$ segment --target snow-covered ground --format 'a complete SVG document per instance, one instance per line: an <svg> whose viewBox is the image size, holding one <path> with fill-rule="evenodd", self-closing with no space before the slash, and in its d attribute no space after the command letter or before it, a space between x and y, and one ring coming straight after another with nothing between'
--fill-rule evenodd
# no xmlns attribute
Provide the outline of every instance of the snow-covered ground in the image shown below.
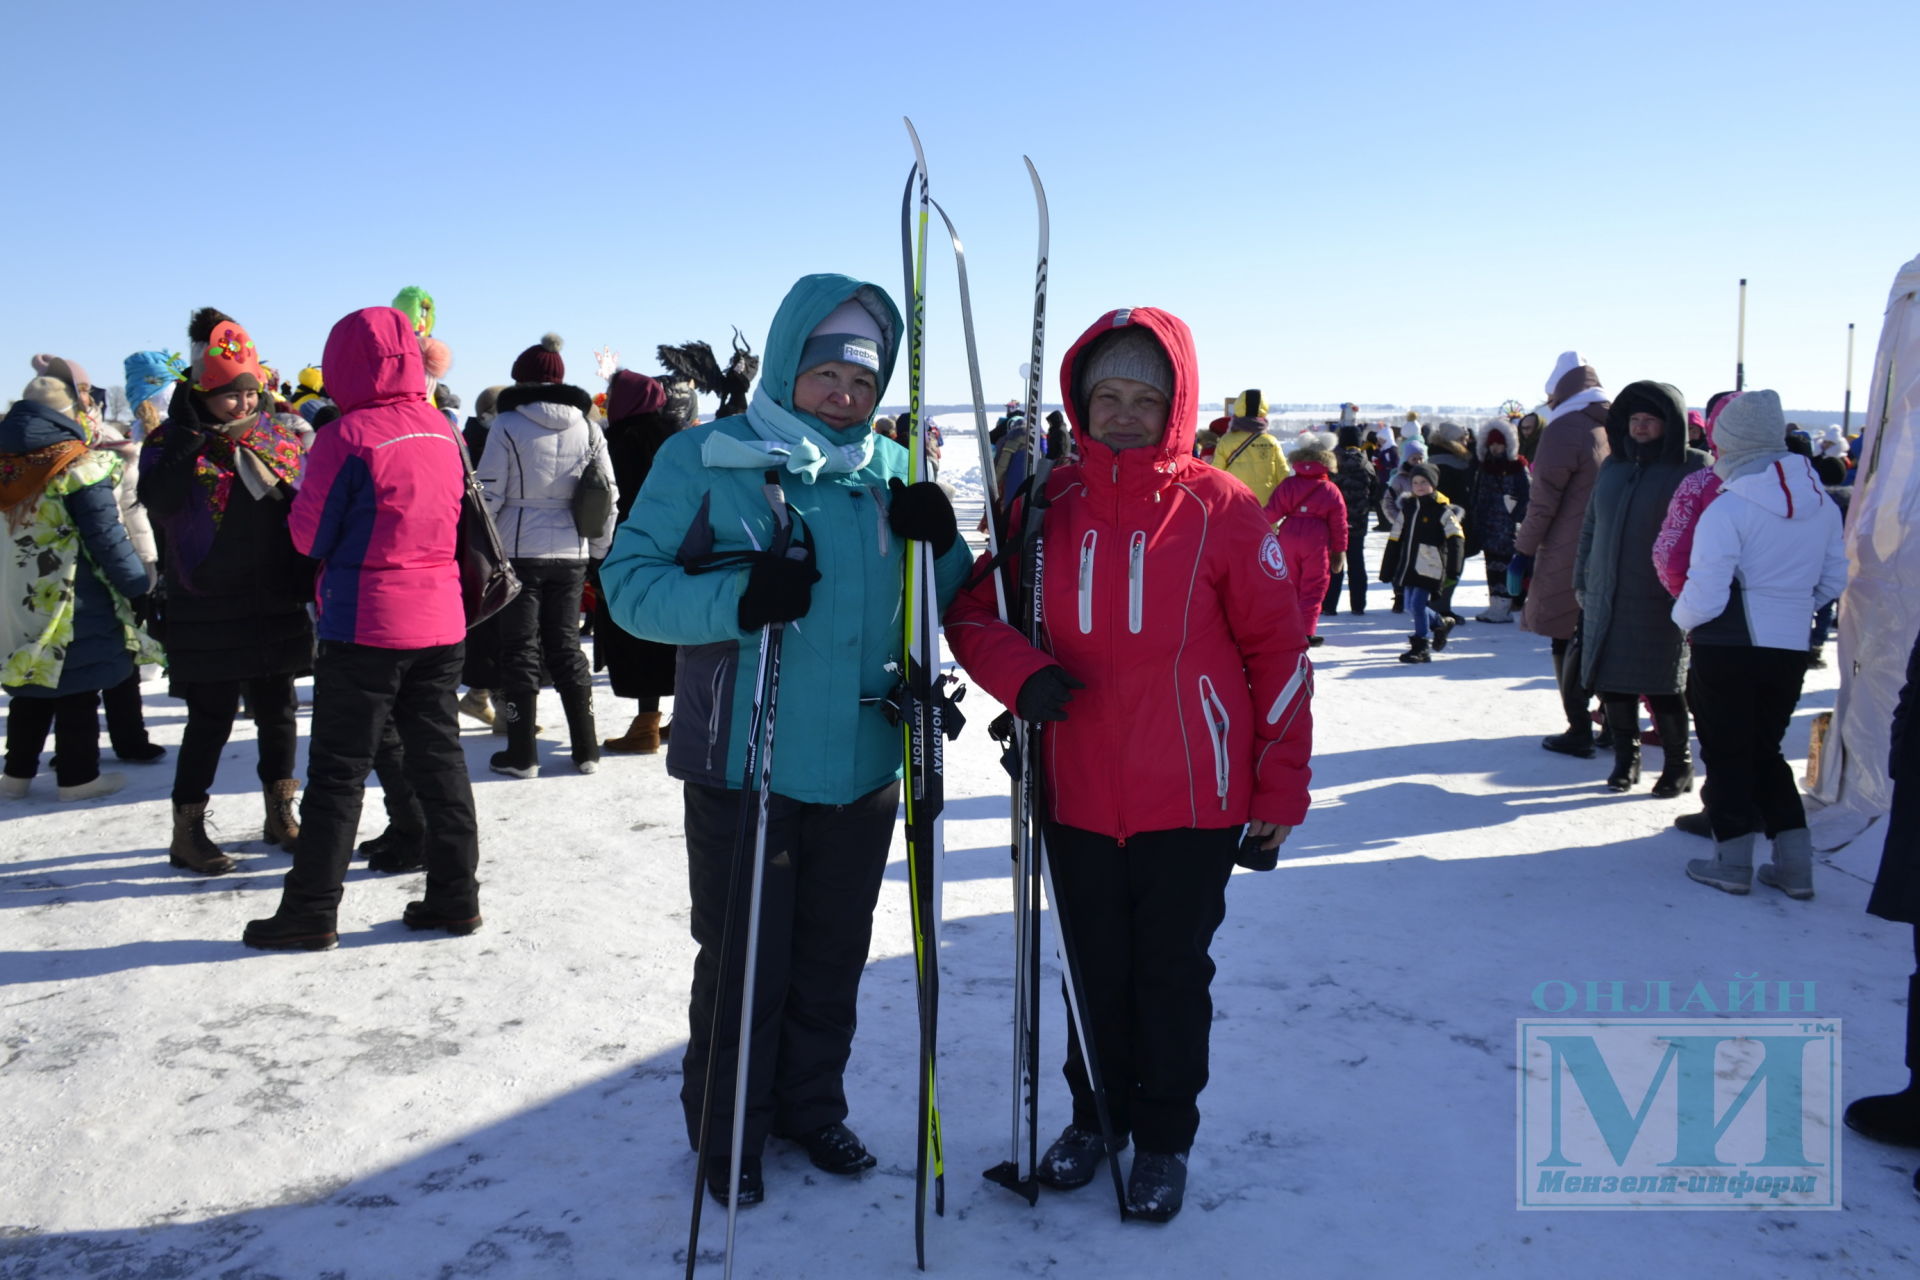
<svg viewBox="0 0 1920 1280"><path fill-rule="evenodd" d="M1542 981L1725 983L1737 973L1816 985L1819 1018L1845 1021L1848 1096L1899 1085L1908 938L1862 912L1879 847L1873 835L1821 864L1816 901L1729 897L1686 881L1680 865L1707 845L1667 827L1680 803L1604 791L1606 766L1540 751L1558 716L1544 642L1513 627L1466 625L1430 667L1402 667L1403 627L1377 586L1367 616L1329 618L1318 659L1314 808L1274 874L1237 874L1218 941L1213 1063L1185 1213L1165 1228L1120 1224L1102 1184L1028 1205L978 1177L1007 1153L1010 962L1005 779L983 727L997 709L977 688L949 764L941 1077L948 1215L930 1225L929 1270L938 1275L1406 1277L1490 1273L1595 1277L1647 1271L1911 1277L1920 1239L1914 1156L1847 1138L1844 1212L1544 1213L1515 1210L1515 1027ZM337 952L268 956L239 946L242 923L272 910L287 857L260 844L250 725L239 727L223 768L213 823L243 858L237 874L206 880L167 869L169 766L139 768L111 801L58 806L44 772L33 799L0 810L0 1277L614 1277L675 1274L682 1265L693 1172L676 1102L690 961L679 800L659 758L608 758L597 777L575 776L550 730L551 776L516 782L485 771L497 740L476 725L465 735L482 823L485 930L467 940L409 935L397 920L420 878L351 873ZM853 1123L881 1160L857 1182L818 1175L792 1146L769 1149L767 1203L740 1215L738 1274L771 1277L899 1276L912 1271L915 1014L903 859L897 846L880 909L848 1081ZM979 488L970 421L946 419L946 475L965 500ZM1048 1002L1044 1124L1065 1123L1058 1007ZM1833 704L1835 673L1814 673L1788 741L1803 756L1812 714ZM151 685L147 705L159 741L177 745L185 710ZM723 1213L707 1207L702 1273L717 1274ZM600 728L617 733L632 709L602 693ZM1471 576L1460 598L1477 612L1484 588ZM372 794L361 833L381 829ZM549 694L542 722L565 723Z"/></svg>

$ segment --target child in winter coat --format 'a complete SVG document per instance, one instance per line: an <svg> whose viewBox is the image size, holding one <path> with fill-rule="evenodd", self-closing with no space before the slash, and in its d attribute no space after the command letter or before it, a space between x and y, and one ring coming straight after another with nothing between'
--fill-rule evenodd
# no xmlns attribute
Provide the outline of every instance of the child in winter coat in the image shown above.
<svg viewBox="0 0 1920 1280"><path fill-rule="evenodd" d="M1379 531L1391 533L1395 526L1395 519L1399 503L1410 494L1412 469L1417 464L1425 464L1427 460L1426 445L1417 436L1405 442L1404 446L1396 451L1402 460L1385 481L1385 492L1378 505L1382 522ZM1404 589L1396 584L1393 591L1392 613L1405 612Z"/></svg>
<svg viewBox="0 0 1920 1280"><path fill-rule="evenodd" d="M1287 456L1293 473L1276 487L1265 506L1266 515L1277 524L1277 536L1296 594L1310 646L1320 645L1316 630L1332 573L1343 571L1349 536L1346 502L1331 476L1338 466L1321 435L1302 435L1299 448Z"/></svg>
<svg viewBox="0 0 1920 1280"><path fill-rule="evenodd" d="M1465 559L1461 512L1438 493L1436 469L1424 461L1407 465L1408 492L1390 512L1393 522L1380 579L1404 591L1406 610L1412 615L1414 630L1407 653L1400 656L1402 663L1429 663L1430 649L1443 651L1451 626L1429 602L1460 576Z"/></svg>

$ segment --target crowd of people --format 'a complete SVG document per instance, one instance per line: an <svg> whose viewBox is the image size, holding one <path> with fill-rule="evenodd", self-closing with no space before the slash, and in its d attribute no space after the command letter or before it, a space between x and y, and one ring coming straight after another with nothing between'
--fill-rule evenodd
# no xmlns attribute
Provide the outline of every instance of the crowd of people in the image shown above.
<svg viewBox="0 0 1920 1280"><path fill-rule="evenodd" d="M1798 900L1813 896L1811 841L1781 741L1846 579L1840 521L1854 465L1845 439L1794 430L1772 391L1721 392L1695 413L1671 384L1636 380L1615 395L1577 352L1558 358L1541 407L1474 422L1361 423L1357 410L1283 442L1259 388L1236 393L1202 430L1193 334L1167 312L1131 307L1100 316L1068 349L1044 429L1010 404L983 459L1002 502L1043 506L1045 634L1038 643L1004 616L988 556L971 562L946 488L907 481L910 428L875 414L902 347L902 315L882 287L840 275L799 279L772 320L763 363L736 358L719 418L699 427L687 381L598 361L602 396L568 381L562 341L551 333L526 349L461 423L431 297L418 288L339 320L318 363L283 383L263 363L245 326L212 307L192 315L186 356L143 350L124 363L131 423L114 423L80 363L48 354L0 424L6 757L0 796L27 798L51 732L60 801L111 796L124 778L100 771L99 709L122 761L162 760L141 719L140 668L161 664L188 717L173 767L171 865L207 876L235 867L205 827L209 795L237 716L254 720L265 839L294 855L277 912L244 928L249 947L330 948L369 773L380 777L388 827L361 848L375 871L426 873L405 924L462 936L479 928L479 838L458 717L477 717L506 738L489 767L516 780L542 772L538 690L556 690L574 771L596 773L603 751L657 753L683 787L694 961L682 1094L690 1144L732 1123L730 1077L747 1074L742 1161L707 1163L712 1195L747 1205L765 1196L760 1152L771 1137L794 1141L822 1171L855 1176L876 1162L851 1127L842 1077L901 785L901 733L889 714L901 672L900 584L908 543L930 544L953 655L972 678L1041 733L1047 853L1085 983L1064 1066L1074 1112L1037 1170L1043 1183L1072 1190L1131 1142L1130 1211L1160 1221L1179 1213L1208 1070L1210 940L1224 918L1227 877L1250 845L1270 854L1308 814L1311 651L1325 615L1364 614L1376 579L1412 629L1400 663L1430 664L1462 624L1454 593L1472 557L1484 560L1490 601L1477 623L1515 624L1546 639L1567 723L1543 748L1584 760L1609 750L1608 789L1639 787L1643 745L1663 752L1654 797L1691 793L1695 732L1708 768L1703 810L1675 823L1713 842L1685 874L1732 894L1758 880ZM806 727L775 739L751 1052L738 1063L745 931L727 929L760 653L784 626L782 718ZM520 589L497 614L473 617L459 567L470 493L490 517ZM625 733L601 743L592 709L595 665L637 710ZM1880 1130L1920 1134L1919 1088L1868 1107ZM295 777L298 680L313 677L306 790ZM1105 1126L1089 1081L1095 1056L1107 1087ZM1372 533L1387 538L1376 570L1364 551Z"/></svg>

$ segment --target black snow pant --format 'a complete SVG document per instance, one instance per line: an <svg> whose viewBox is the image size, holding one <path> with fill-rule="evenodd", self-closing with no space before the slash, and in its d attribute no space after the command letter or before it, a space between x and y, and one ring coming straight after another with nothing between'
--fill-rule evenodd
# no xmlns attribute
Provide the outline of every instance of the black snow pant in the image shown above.
<svg viewBox="0 0 1920 1280"><path fill-rule="evenodd" d="M171 801L178 806L206 802L236 718L244 688L256 730L258 755L257 776L264 785L294 777L297 745L297 701L293 674L266 676L246 681L194 682L181 685L179 691L187 705L188 717L177 761Z"/></svg>
<svg viewBox="0 0 1920 1280"><path fill-rule="evenodd" d="M12 778L31 779L38 773L38 760L51 729L55 740L55 770L57 786L76 786L92 781L99 773L99 741L98 692L89 690L55 697L10 694L7 704L7 732L4 773Z"/></svg>
<svg viewBox="0 0 1920 1280"><path fill-rule="evenodd" d="M1798 786L1780 748L1800 695L1808 658L1806 651L1747 646L1695 644L1692 649L1691 684L1695 729L1710 782L1704 798L1714 840L1727 841L1759 829L1768 837L1807 825Z"/></svg>
<svg viewBox="0 0 1920 1280"><path fill-rule="evenodd" d="M1336 615L1343 584L1349 590L1350 608L1353 613L1364 613L1368 586L1368 577L1365 565L1364 544L1367 527L1364 519L1357 524L1350 523L1348 533L1349 539L1344 569L1332 572L1322 606L1323 614Z"/></svg>
<svg viewBox="0 0 1920 1280"><path fill-rule="evenodd" d="M1197 1098L1207 1084L1212 1006L1209 991L1215 968L1208 947L1225 914L1225 894L1240 831L1185 829L1137 833L1125 841L1076 828L1047 824L1046 853L1084 986L1080 1005L1096 1047L1115 1134L1131 1134L1138 1150L1181 1153L1191 1146L1199 1124ZM1070 1020L1065 1075L1072 1094L1074 1124L1097 1133L1098 1117L1079 1037Z"/></svg>
<svg viewBox="0 0 1920 1280"><path fill-rule="evenodd" d="M390 715L383 729L372 763L372 769L380 784L389 831L399 835L416 836L425 831L425 815L416 789L408 775L404 747L394 718Z"/></svg>
<svg viewBox="0 0 1920 1280"><path fill-rule="evenodd" d="M512 563L523 589L500 613L500 647L499 688L511 709L507 754L517 766L536 764L535 709L543 657L568 721L572 759L577 763L600 759L600 745L592 711L592 672L578 640L586 561L557 558L513 559Z"/></svg>
<svg viewBox="0 0 1920 1280"><path fill-rule="evenodd" d="M127 753L144 750L151 745L144 717L138 665L128 677L117 685L102 692L101 699L110 742L114 751L124 757Z"/></svg>
<svg viewBox="0 0 1920 1280"><path fill-rule="evenodd" d="M478 914L477 878L478 848L476 817L466 761L460 742L456 706L463 656L461 643L410 650L389 649L322 640L315 663L314 702L307 785L302 798L300 839L285 884L279 914L333 929L360 820L365 782L389 719L398 731L426 821L424 909L429 913L461 920Z"/></svg>
<svg viewBox="0 0 1920 1280"><path fill-rule="evenodd" d="M855 1030L858 986L868 957L873 915L894 830L901 784L894 782L844 805L804 803L776 793L771 795L742 1158L758 1157L769 1133L796 1136L845 1119L848 1113L843 1077ZM751 863L743 860L725 995L718 991L718 969L744 792L687 782L684 795L693 939L698 943L689 1004L689 1043L683 1059L682 1099L690 1145L697 1148L709 1054L715 1062L709 1154L725 1153L732 1122ZM720 1006L717 1038L714 1027L716 1001Z"/></svg>

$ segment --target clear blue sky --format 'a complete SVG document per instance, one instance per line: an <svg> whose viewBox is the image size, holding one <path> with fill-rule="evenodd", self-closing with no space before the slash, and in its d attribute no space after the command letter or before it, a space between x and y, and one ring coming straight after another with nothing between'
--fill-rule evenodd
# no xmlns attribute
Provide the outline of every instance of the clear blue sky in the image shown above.
<svg viewBox="0 0 1920 1280"><path fill-rule="evenodd" d="M1848 321L1858 323L1857 415L1893 271L1920 248L1911 59L1920 37L1914 0L1716 3L1019 3L892 6L351 3L164 6L76 2L10 14L0 119L12 165L0 276L0 396L16 393L36 349L74 355L109 385L131 349L182 346L189 309L212 303L241 319L284 373L316 359L333 320L416 282L435 294L456 365L448 381L470 400L546 329L565 335L571 379L598 391L589 350L608 342L649 372L654 344L702 337L720 346L737 323L758 348L779 298L799 274L840 269L900 290L898 206L912 154L899 117L911 114L928 149L934 189L967 238L989 402L1014 396L1025 349L1035 230L1021 154L1036 162L1051 193L1054 246L1047 390L1069 339L1110 306L1158 304L1188 319L1198 338L1205 399L1256 384L1274 401L1533 402L1559 351L1580 348L1614 388L1641 377L1676 382L1694 404L1732 381L1737 278L1749 276L1748 385L1778 387L1789 407L1839 406ZM930 400L962 401L968 388L949 255L931 266ZM905 399L904 363L885 399Z"/></svg>

